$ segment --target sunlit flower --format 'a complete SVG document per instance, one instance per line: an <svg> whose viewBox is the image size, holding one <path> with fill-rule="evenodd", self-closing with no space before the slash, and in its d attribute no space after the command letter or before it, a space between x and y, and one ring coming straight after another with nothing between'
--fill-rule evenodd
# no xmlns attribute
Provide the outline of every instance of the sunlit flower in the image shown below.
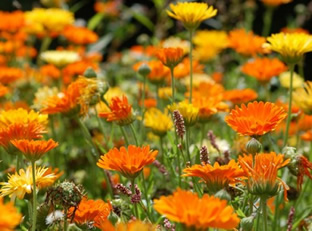
<svg viewBox="0 0 312 231"><path fill-rule="evenodd" d="M170 47L174 48L178 48L178 47L183 49L183 53L186 54L189 52L189 48L190 46L189 41L185 40L182 40L181 38L173 36L170 37L165 39L161 44L163 48L170 48Z"/></svg>
<svg viewBox="0 0 312 231"><path fill-rule="evenodd" d="M159 88L158 91L158 95L160 99L164 99L166 100L171 98L172 96L172 88L170 87L161 87L163 88Z"/></svg>
<svg viewBox="0 0 312 231"><path fill-rule="evenodd" d="M116 147L112 149L104 155L102 155L97 163L98 166L103 169L119 171L122 175L128 178L134 178L139 175L143 168L147 165L151 164L156 158L158 151L152 151L149 146L137 147L133 145L129 145L127 150L125 147L121 147L119 151Z"/></svg>
<svg viewBox="0 0 312 231"><path fill-rule="evenodd" d="M290 88L290 72L284 72L279 75L279 79L282 86L286 88ZM294 72L293 75L293 89L299 88L303 86L304 82L304 79L298 74Z"/></svg>
<svg viewBox="0 0 312 231"><path fill-rule="evenodd" d="M260 136L265 134L275 129L280 122L285 119L287 115L283 108L278 106L273 103L268 102L264 103L255 101L256 102L248 103L248 105L242 104L240 109L237 105L225 119L226 123L234 130L241 135L256 136Z"/></svg>
<svg viewBox="0 0 312 231"><path fill-rule="evenodd" d="M74 216L72 221L80 225L81 225L85 224L100 228L100 224L104 222L108 217L112 209L110 202L107 202L107 203L102 200L91 200L84 197L79 204L78 209L72 208L69 209L69 216Z"/></svg>
<svg viewBox="0 0 312 231"><path fill-rule="evenodd" d="M226 187L230 184L234 184L241 181L241 177L245 176L244 172L235 161L236 160L231 160L228 164L220 166L218 162L215 162L213 166L209 164L203 165L194 165L183 170L184 174L181 176L187 176L198 177L202 179L206 183L207 187L209 193L213 194Z"/></svg>
<svg viewBox="0 0 312 231"><path fill-rule="evenodd" d="M71 63L73 63L79 60L80 59L79 54L73 51L65 51L67 50L60 51L56 50L52 51L52 50L50 51L46 51L42 53L41 54L41 59L46 62L50 64L52 64L60 68L65 66Z"/></svg>
<svg viewBox="0 0 312 231"><path fill-rule="evenodd" d="M23 77L23 73L21 69L12 67L7 67L3 66L5 67L0 67L0 83L5 84L9 84L16 81L17 80L22 78Z"/></svg>
<svg viewBox="0 0 312 231"><path fill-rule="evenodd" d="M199 198L197 194L189 191L179 189L172 194L174 195L166 196L162 196L158 199L154 200L154 207L156 211L165 216L172 221L181 223L195 230L203 230L209 228L232 229L238 226L240 220L232 207L227 205L227 202L218 198L204 194L202 198Z"/></svg>
<svg viewBox="0 0 312 231"><path fill-rule="evenodd" d="M2 19L0 23L0 31L6 31L11 33L15 33L16 32L25 26L25 19L24 14L22 11L18 11L8 12L0 11L0 18Z"/></svg>
<svg viewBox="0 0 312 231"><path fill-rule="evenodd" d="M99 115L100 117L104 118L108 121L114 121L118 124L121 125L125 125L129 124L133 122L134 118L133 119L132 107L128 102L128 101L127 97L123 95L122 97L113 97L109 106L111 111L109 112L100 112Z"/></svg>
<svg viewBox="0 0 312 231"><path fill-rule="evenodd" d="M226 100L231 102L234 104L238 104L247 103L250 101L257 99L258 95L255 91L249 88L245 88L247 89L238 89L228 90L224 92L224 100Z"/></svg>
<svg viewBox="0 0 312 231"><path fill-rule="evenodd" d="M217 14L217 10L210 6L206 3L190 2L179 2L176 4L170 4L170 7L172 11L167 10L167 14L171 17L176 19L182 22L186 29L193 30L197 28L201 22L205 20L213 17Z"/></svg>
<svg viewBox="0 0 312 231"><path fill-rule="evenodd" d="M144 125L152 130L153 133L159 136L164 136L173 126L173 124L171 118L168 114L166 110L165 113L162 113L159 109L155 108L151 108L147 110L144 115Z"/></svg>
<svg viewBox="0 0 312 231"><path fill-rule="evenodd" d="M312 36L304 33L295 33L289 34L281 32L281 33L276 34L272 34L271 36L267 38L268 43L265 43L265 47L281 54L282 58L286 63L290 64L294 64L298 62L303 56L304 54L312 51Z"/></svg>
<svg viewBox="0 0 312 231"><path fill-rule="evenodd" d="M257 54L263 54L264 50L262 46L265 41L265 38L256 35L251 31L248 32L243 29L235 29L230 32L228 37L229 41L229 47L233 49L240 54L247 56L254 56Z"/></svg>
<svg viewBox="0 0 312 231"><path fill-rule="evenodd" d="M98 35L94 32L84 27L70 26L66 26L62 34L67 40L75 44L80 45L85 45L93 43L97 41L98 39Z"/></svg>
<svg viewBox="0 0 312 231"><path fill-rule="evenodd" d="M280 5L282 4L286 4L292 1L293 0L261 0L264 4L271 7L275 7Z"/></svg>
<svg viewBox="0 0 312 231"><path fill-rule="evenodd" d="M48 65L44 65L40 67L40 74L46 77L49 77L53 79L59 79L61 77L61 73L60 69L59 69L55 66L52 64L46 64Z"/></svg>
<svg viewBox="0 0 312 231"><path fill-rule="evenodd" d="M304 87L298 88L293 92L293 99L296 105L307 114L310 115L312 114L312 83L311 81L307 81L304 83Z"/></svg>
<svg viewBox="0 0 312 231"><path fill-rule="evenodd" d="M19 140L14 140L10 142L17 148L17 149L21 151L26 158L31 161L35 161L41 158L45 153L58 146L58 143L51 139L47 141L43 140L33 140L21 139Z"/></svg>
<svg viewBox="0 0 312 231"><path fill-rule="evenodd" d="M242 66L242 72L250 76L255 78L259 81L263 83L267 83L272 78L278 75L287 70L287 69L286 65L282 63L282 62L275 58L271 59L264 57L266 58L257 58L249 62L248 62Z"/></svg>
<svg viewBox="0 0 312 231"><path fill-rule="evenodd" d="M182 58L183 58L184 52L182 48L162 48L157 51L156 56L163 64L164 65L170 68L174 68L177 64L181 62Z"/></svg>
<svg viewBox="0 0 312 231"><path fill-rule="evenodd" d="M174 110L178 110L183 117L185 124L188 126L194 125L197 122L198 118L199 108L194 106L193 104L186 102L188 101L183 101L176 104L176 103L172 105L168 106L168 107L172 113Z"/></svg>
<svg viewBox="0 0 312 231"><path fill-rule="evenodd" d="M41 8L36 8L31 11L25 13L26 23L27 25L25 29L28 33L35 34L41 36L47 36L56 35L62 32L65 26L73 24L74 20L74 16L72 12L61 9L55 8L47 8L49 9Z"/></svg>
<svg viewBox="0 0 312 231"><path fill-rule="evenodd" d="M244 155L239 157L238 161L242 168L245 172L248 177L247 184L248 191L252 194L256 195L261 196L271 197L276 195L281 185L284 187L284 197L286 198L288 186L279 178L277 176L278 169L279 169L287 165L290 161L290 159L284 160L284 155L278 154L272 152L270 153L262 153L255 155L254 160L252 155Z"/></svg>
<svg viewBox="0 0 312 231"><path fill-rule="evenodd" d="M5 231L14 231L16 226L22 221L22 216L14 206L15 205L11 202L6 204L3 203L3 199L4 198L0 197L0 209L1 213L0 220L0 230Z"/></svg>
<svg viewBox="0 0 312 231"><path fill-rule="evenodd" d="M23 199L26 193L28 194L32 193L33 188L32 167L30 166L29 165L25 172L25 170L20 168L19 172L15 172L15 173L11 175L9 173L8 178L8 182L1 182L2 187L0 190L0 197L3 197L9 195L9 196L13 202L15 198ZM46 175L45 174L48 169L49 168L40 167L35 169L35 176L37 189L40 189L46 186L46 185L50 185L54 183L56 179L57 179L55 174L53 173Z"/></svg>

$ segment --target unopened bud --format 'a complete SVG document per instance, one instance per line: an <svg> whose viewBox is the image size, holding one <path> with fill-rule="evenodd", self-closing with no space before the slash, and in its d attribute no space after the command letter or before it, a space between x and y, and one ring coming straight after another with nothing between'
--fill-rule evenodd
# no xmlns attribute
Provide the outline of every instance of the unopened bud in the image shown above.
<svg viewBox="0 0 312 231"><path fill-rule="evenodd" d="M226 190L222 189L218 191L215 195L217 197L221 199L229 201L231 200L231 196L230 195Z"/></svg>
<svg viewBox="0 0 312 231"><path fill-rule="evenodd" d="M145 63L144 63L141 65L140 66L138 70L138 73L143 76L147 76L151 71L150 67Z"/></svg>
<svg viewBox="0 0 312 231"><path fill-rule="evenodd" d="M85 71L83 75L84 77L89 78L96 78L97 76L97 75L93 68L92 67L88 67Z"/></svg>
<svg viewBox="0 0 312 231"><path fill-rule="evenodd" d="M255 218L254 216L250 216L248 217L242 218L240 223L242 228L242 230L247 231L251 231L253 227L254 218Z"/></svg>
<svg viewBox="0 0 312 231"><path fill-rule="evenodd" d="M254 155L260 152L262 146L260 142L256 139L254 138L250 138L252 139L248 141L246 145L246 148L247 152L253 155Z"/></svg>

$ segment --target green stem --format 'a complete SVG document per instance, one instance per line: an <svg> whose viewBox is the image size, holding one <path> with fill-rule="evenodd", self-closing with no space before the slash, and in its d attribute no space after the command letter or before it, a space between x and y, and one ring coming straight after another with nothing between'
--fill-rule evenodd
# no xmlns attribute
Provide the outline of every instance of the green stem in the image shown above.
<svg viewBox="0 0 312 231"><path fill-rule="evenodd" d="M125 127L119 126L123 136L124 136L125 142L128 147L129 145L129 141L124 128Z"/></svg>
<svg viewBox="0 0 312 231"><path fill-rule="evenodd" d="M266 197L261 197L260 200L261 207L263 218L263 226L264 230L263 228L264 231L268 231L268 226L267 222L268 224L267 219L268 219L267 212ZM278 209L277 207L276 209Z"/></svg>
<svg viewBox="0 0 312 231"><path fill-rule="evenodd" d="M133 179L135 178L131 179L131 187L132 195L136 194L135 193L135 179ZM138 210L137 203L133 203L134 207L134 211L135 217L139 219L138 212Z"/></svg>
<svg viewBox="0 0 312 231"><path fill-rule="evenodd" d="M32 172L33 188L33 204L32 213L33 211L32 216L32 229L30 230L34 231L36 230L36 226L37 210L37 198L36 185L35 170L36 172L35 165L35 161L33 161L31 162L32 168Z"/></svg>
<svg viewBox="0 0 312 231"><path fill-rule="evenodd" d="M142 99L142 122L144 118L145 107L145 103L144 105L145 99L146 85L146 79L147 79L145 75L143 77L144 79L143 84Z"/></svg>
<svg viewBox="0 0 312 231"><path fill-rule="evenodd" d="M188 125L186 128L186 149L188 160L190 163L190 165L192 165L190 151L190 128Z"/></svg>
<svg viewBox="0 0 312 231"><path fill-rule="evenodd" d="M293 83L293 79L294 65L292 64L289 65L290 75L290 81L289 96L288 113L287 121L286 124L286 128L284 136L284 146L286 146L287 145L289 129L290 124L291 120L291 115L292 99Z"/></svg>
<svg viewBox="0 0 312 231"><path fill-rule="evenodd" d="M135 130L133 124L131 123L130 125L131 131L135 140L136 146L139 146L139 144Z"/></svg>
<svg viewBox="0 0 312 231"><path fill-rule="evenodd" d="M253 206L254 204L253 199L253 195L250 195L249 203L250 211L250 215L252 215L253 211Z"/></svg>
<svg viewBox="0 0 312 231"><path fill-rule="evenodd" d="M144 197L145 197L147 207L146 212L148 217L152 222L151 218L150 211L150 201L148 195L148 191L146 185L146 183L144 177L143 170L141 175L142 181L142 183L144 192L142 193L144 193Z"/></svg>
<svg viewBox="0 0 312 231"><path fill-rule="evenodd" d="M263 21L264 24L262 34L265 37L267 37L269 34L271 28L272 18L274 10L274 8L272 7L266 7L266 10L264 14Z"/></svg>
<svg viewBox="0 0 312 231"><path fill-rule="evenodd" d="M175 103L175 84L174 71L174 67L172 67L170 68L171 78L172 93L172 103Z"/></svg>
<svg viewBox="0 0 312 231"><path fill-rule="evenodd" d="M17 155L16 162L17 160L16 165L16 171L18 172L21 167L21 164L23 157L20 153L15 154Z"/></svg>
<svg viewBox="0 0 312 231"><path fill-rule="evenodd" d="M49 119L50 119L50 126L52 134L52 138L56 141L56 133L54 125L54 117L52 114ZM51 161L53 165L54 166L58 166L57 159L59 158L56 158L54 149L52 149L51 152L50 157L51 155Z"/></svg>
<svg viewBox="0 0 312 231"><path fill-rule="evenodd" d="M47 50L52 41L52 39L50 37L46 37L42 40L38 56L37 57L37 66L40 66L42 63L41 56L40 58L41 53Z"/></svg>
<svg viewBox="0 0 312 231"><path fill-rule="evenodd" d="M193 49L192 39L193 35L193 30L189 30L189 34L190 38L189 36L190 48L189 54L190 64L190 90L189 103L193 102L192 101L192 94L193 78L193 59L192 55Z"/></svg>

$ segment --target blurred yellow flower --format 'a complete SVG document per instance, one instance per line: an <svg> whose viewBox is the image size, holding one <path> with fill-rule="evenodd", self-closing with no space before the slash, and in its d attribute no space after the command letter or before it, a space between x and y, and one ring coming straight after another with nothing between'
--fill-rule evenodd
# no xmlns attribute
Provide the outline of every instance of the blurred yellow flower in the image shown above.
<svg viewBox="0 0 312 231"><path fill-rule="evenodd" d="M179 47L183 49L185 55L186 54L189 52L189 45L190 47L189 41L185 40L180 39L182 38L176 37L170 37L168 38L162 42L162 47L164 48L168 48L170 47L175 48Z"/></svg>
<svg viewBox="0 0 312 231"><path fill-rule="evenodd" d="M55 87L51 88L47 86L46 86L39 88L35 94L35 98L33 102L32 108L39 110L43 108L44 107L44 103L47 98L58 94L58 89Z"/></svg>
<svg viewBox="0 0 312 231"><path fill-rule="evenodd" d="M183 101L176 104L170 105L168 107L171 112L175 111L173 110L178 110L183 117L184 121L186 126L190 126L195 124L197 122L198 118L199 108L195 107L194 105L187 102L188 101Z"/></svg>
<svg viewBox="0 0 312 231"><path fill-rule="evenodd" d="M159 88L158 91L158 95L160 99L166 99L166 100L171 98L172 96L172 88L170 87L161 87L163 88Z"/></svg>
<svg viewBox="0 0 312 231"><path fill-rule="evenodd" d="M74 23L74 16L72 12L61 9L53 8L46 9L42 8L36 8L31 11L25 13L26 23L27 25L25 29L28 33L44 36L43 35L59 34L58 33L62 32L62 31L66 25L69 25Z"/></svg>
<svg viewBox="0 0 312 231"><path fill-rule="evenodd" d="M279 78L281 85L285 88L289 88L290 86L290 72L282 72L284 73L280 74ZM304 79L298 74L294 72L293 75L293 88L295 89L303 86L304 82Z"/></svg>
<svg viewBox="0 0 312 231"><path fill-rule="evenodd" d="M46 62L50 64L52 64L60 68L65 66L71 63L73 63L79 60L80 58L78 53L72 51L68 51L64 50L62 51L54 50L52 51L46 51L42 53L41 54L41 59Z"/></svg>
<svg viewBox="0 0 312 231"><path fill-rule="evenodd" d="M296 105L307 114L311 115L312 113L312 81L308 81L304 83L304 87L299 88L294 91L293 94L293 99Z"/></svg>
<svg viewBox="0 0 312 231"><path fill-rule="evenodd" d="M167 109L163 114L159 109L155 108L149 108L144 115L144 125L152 130L153 133L159 136L164 136L173 126L173 124L171 118L168 114Z"/></svg>
<svg viewBox="0 0 312 231"><path fill-rule="evenodd" d="M197 28L201 22L205 20L215 16L217 14L217 10L210 6L206 3L192 2L179 2L176 4L170 4L170 7L172 11L167 10L167 14L171 17L176 19L182 22L185 27L189 30L193 30Z"/></svg>
<svg viewBox="0 0 312 231"><path fill-rule="evenodd" d="M281 54L283 60L288 64L296 64L302 57L305 53L310 52L312 51L312 36L304 33L293 33L289 34L281 32L281 33L271 35L269 38L267 38L268 43L264 43L264 47L279 53Z"/></svg>
<svg viewBox="0 0 312 231"><path fill-rule="evenodd" d="M10 203L4 204L3 202L3 198L0 197L0 209L1 213L0 220L0 230L5 231L11 231L15 230L15 227L21 222L22 218L22 216L14 206L12 202Z"/></svg>
<svg viewBox="0 0 312 231"><path fill-rule="evenodd" d="M9 196L13 202L16 198L23 199L26 193L28 194L32 193L33 184L32 171L32 167L28 166L27 170L21 169L13 174L8 176L8 182L1 182L2 187L0 190L0 197L3 197L9 195ZM58 175L54 172L50 172L48 168L42 167L38 167L40 168L36 168L35 173L36 185L38 189L49 186L54 183L54 181L61 175Z"/></svg>

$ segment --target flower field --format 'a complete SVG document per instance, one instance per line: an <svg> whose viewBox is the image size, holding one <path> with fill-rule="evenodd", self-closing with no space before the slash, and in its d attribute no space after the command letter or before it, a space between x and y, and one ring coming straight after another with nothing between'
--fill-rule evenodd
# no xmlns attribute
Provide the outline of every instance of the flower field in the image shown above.
<svg viewBox="0 0 312 231"><path fill-rule="evenodd" d="M71 231L88 230L117 231L214 231L218 230L255 231L312 231L312 89L308 53L312 52L311 17L311 4L295 0L179 1L152 0L148 1L96 0L41 0L37 1L12 1L10 10L0 9L0 231L27 230ZM273 18L282 13L285 19L282 26Z"/></svg>

